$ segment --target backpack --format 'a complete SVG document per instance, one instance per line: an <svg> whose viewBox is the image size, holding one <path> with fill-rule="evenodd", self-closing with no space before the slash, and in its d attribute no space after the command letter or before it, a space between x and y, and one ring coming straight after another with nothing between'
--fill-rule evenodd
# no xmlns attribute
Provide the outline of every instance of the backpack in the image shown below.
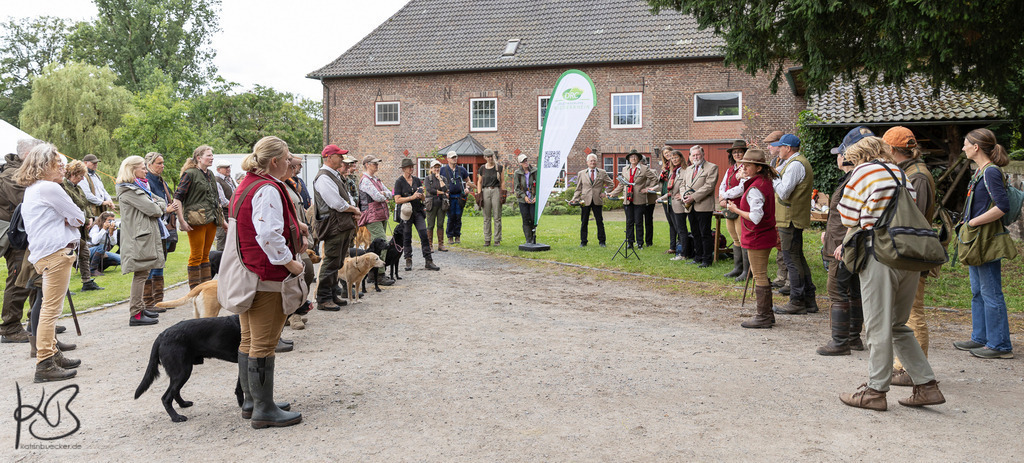
<svg viewBox="0 0 1024 463"><path fill-rule="evenodd" d="M1003 174L1004 186L1006 190L1009 201L1010 210L1001 217L1002 223L1006 228L1019 220L1024 206L1024 191L1021 190L1008 184ZM991 198L991 190L988 185L986 177L982 173L982 177Z"/></svg>
<svg viewBox="0 0 1024 463"><path fill-rule="evenodd" d="M9 242L9 247L12 249L24 250L28 248L28 239L21 213L22 202L15 209L12 215L9 228L7 231L7 235Z"/></svg>
<svg viewBox="0 0 1024 463"><path fill-rule="evenodd" d="M859 231L856 235L861 235L857 240L848 240L863 250L864 234L870 233L873 239L872 250L875 258L881 263L893 269L912 271L928 271L947 262L948 256L945 247L941 244L939 235L920 211L906 187L907 177L903 173L903 182L899 180L890 168L883 163L875 161L890 174L896 184L892 197L872 229ZM851 257L853 262L847 262L847 266L854 272L859 271L863 263L863 253L862 258Z"/></svg>

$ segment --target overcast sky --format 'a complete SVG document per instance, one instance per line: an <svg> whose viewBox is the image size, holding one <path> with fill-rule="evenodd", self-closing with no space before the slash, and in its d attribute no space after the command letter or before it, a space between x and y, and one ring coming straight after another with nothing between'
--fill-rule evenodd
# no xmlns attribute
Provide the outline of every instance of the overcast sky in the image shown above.
<svg viewBox="0 0 1024 463"><path fill-rule="evenodd" d="M346 51L406 4L408 0L375 0L371 2L352 0L222 0L220 19L220 32L214 37L212 46L217 52L215 63L220 74L226 79L249 87L259 84L318 100L322 99L322 87L318 80L306 79L305 75L329 63ZM51 15L77 20L93 19L98 12L91 0L0 0L0 18Z"/></svg>

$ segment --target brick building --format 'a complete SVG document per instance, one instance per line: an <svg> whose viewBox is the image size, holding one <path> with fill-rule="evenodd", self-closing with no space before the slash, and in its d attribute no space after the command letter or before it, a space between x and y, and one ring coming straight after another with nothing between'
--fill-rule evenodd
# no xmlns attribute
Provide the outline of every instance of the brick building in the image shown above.
<svg viewBox="0 0 1024 463"><path fill-rule="evenodd" d="M425 167L438 150L471 136L476 145L496 150L502 163L511 165L517 151L536 159L545 105L558 76L567 69L580 69L593 79L599 101L578 137L566 167L570 175L585 167L585 152L597 152L610 172L617 173L631 148L648 155L666 145L684 149L698 143L706 146L709 159L723 166L727 164L725 150L737 137L755 143L772 130L794 131L797 114L806 107L805 99L784 88L774 95L768 90L769 76L754 76L723 65L721 39L709 30L699 31L693 18L670 10L654 15L643 0L510 0L503 2L468 0L414 0L333 62L307 75L324 83L325 141L350 149L358 157L371 153L384 159L380 174L386 182L398 177L399 158L409 155ZM459 160L472 170L484 161L479 153L465 152Z"/></svg>

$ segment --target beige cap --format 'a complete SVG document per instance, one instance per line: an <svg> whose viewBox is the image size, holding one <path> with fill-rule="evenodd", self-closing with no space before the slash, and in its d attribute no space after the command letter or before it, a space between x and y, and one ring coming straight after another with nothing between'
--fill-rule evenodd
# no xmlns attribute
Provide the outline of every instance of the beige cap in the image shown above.
<svg viewBox="0 0 1024 463"><path fill-rule="evenodd" d="M525 154L520 154L517 158L517 162L521 163L526 161L528 160L528 156Z"/></svg>
<svg viewBox="0 0 1024 463"><path fill-rule="evenodd" d="M447 152L447 158L451 158L459 156L458 155L454 150Z"/></svg>

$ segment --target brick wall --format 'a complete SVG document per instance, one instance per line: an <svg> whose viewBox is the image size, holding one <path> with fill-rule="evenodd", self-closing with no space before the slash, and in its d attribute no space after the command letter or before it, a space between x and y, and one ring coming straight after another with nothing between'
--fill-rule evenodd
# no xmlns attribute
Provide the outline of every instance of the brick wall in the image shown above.
<svg viewBox="0 0 1024 463"><path fill-rule="evenodd" d="M472 132L473 137L486 147L497 150L503 164L514 165L513 153L517 148L535 160L541 133L538 126L538 96L549 96L557 77L569 67L385 77L330 79L325 81L325 143L333 143L352 151L357 158L371 153L382 158L380 177L389 184L399 175L398 163L406 149L414 157L421 157L470 134L470 98L497 97L497 132ZM570 175L585 167L584 147L599 153L624 153L634 148L646 154L671 140L723 140L743 138L750 142L758 141L772 130L794 131L798 113L806 107L806 100L793 95L785 85L774 95L769 92L767 76L754 77L739 70L724 67L719 60L580 67L595 83L598 103L582 130L570 155L567 169ZM742 120L699 122L693 120L694 93L742 91ZM642 92L642 127L634 129L611 129L610 93ZM375 101L401 101L401 125L375 126Z"/></svg>

